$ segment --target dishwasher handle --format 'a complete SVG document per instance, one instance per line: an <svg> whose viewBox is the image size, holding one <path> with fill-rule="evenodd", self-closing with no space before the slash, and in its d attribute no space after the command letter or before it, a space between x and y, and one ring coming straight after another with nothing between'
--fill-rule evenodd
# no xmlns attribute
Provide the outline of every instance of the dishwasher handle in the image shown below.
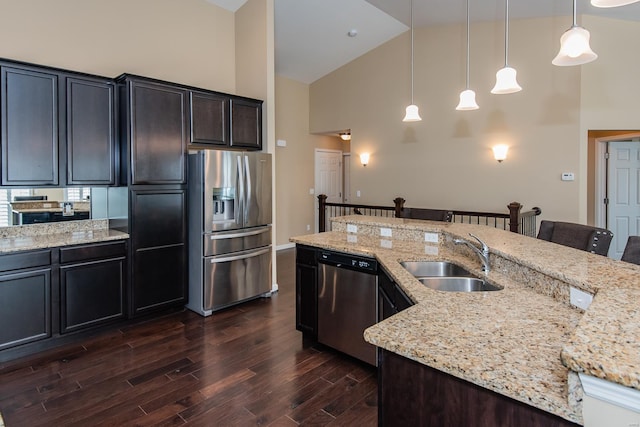
<svg viewBox="0 0 640 427"><path fill-rule="evenodd" d="M330 265L340 268L345 268L371 274L377 274L378 264L376 260L374 259L349 254L325 251L320 251L318 259L318 263Z"/></svg>

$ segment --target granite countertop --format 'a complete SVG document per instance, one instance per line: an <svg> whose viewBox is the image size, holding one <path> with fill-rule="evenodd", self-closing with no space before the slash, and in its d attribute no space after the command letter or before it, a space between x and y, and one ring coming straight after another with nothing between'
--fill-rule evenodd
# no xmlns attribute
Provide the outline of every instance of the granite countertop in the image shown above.
<svg viewBox="0 0 640 427"><path fill-rule="evenodd" d="M51 207L49 208L13 208L11 212L20 213L31 213L52 212L62 212L64 209L57 207ZM73 212L90 212L90 208L75 208L74 206Z"/></svg>
<svg viewBox="0 0 640 427"><path fill-rule="evenodd" d="M0 254L13 252L65 246L72 245L94 243L106 241L126 239L130 236L126 233L108 228L108 220L84 220L82 221L70 221L7 227L0 228Z"/></svg>
<svg viewBox="0 0 640 427"><path fill-rule="evenodd" d="M365 339L373 344L515 399L581 424L581 388L576 372L581 372L638 389L640 353L634 343L640 329L632 296L640 296L640 267L509 232L484 226L386 218L354 216L334 219L332 232L291 238L294 242L324 248L376 257L390 275L417 304L410 308L365 330ZM477 256L463 247L454 247L451 238L467 238L470 231L488 243L492 254L492 272L486 277L489 281L504 287L502 291L473 293L453 293L434 291L422 285L400 265L398 261L435 259L452 261L481 276L480 263ZM596 295L592 304L586 312L568 304L568 285ZM424 232L439 232L441 241L435 244L424 243ZM392 227L394 238L380 238L379 227ZM359 224L358 234L346 233L346 224Z"/></svg>

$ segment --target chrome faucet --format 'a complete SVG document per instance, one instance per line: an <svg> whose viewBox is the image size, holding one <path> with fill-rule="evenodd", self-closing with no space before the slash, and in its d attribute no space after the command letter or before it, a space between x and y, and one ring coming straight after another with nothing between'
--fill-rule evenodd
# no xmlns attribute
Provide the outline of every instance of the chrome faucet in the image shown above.
<svg viewBox="0 0 640 427"><path fill-rule="evenodd" d="M488 274L490 270L489 255L490 254L488 246L479 238L475 235L471 233L469 235L474 238L482 245L482 249L480 249L473 244L466 240L462 239L454 239L454 243L457 245L460 244L464 244L469 247L480 257L482 264L482 271Z"/></svg>

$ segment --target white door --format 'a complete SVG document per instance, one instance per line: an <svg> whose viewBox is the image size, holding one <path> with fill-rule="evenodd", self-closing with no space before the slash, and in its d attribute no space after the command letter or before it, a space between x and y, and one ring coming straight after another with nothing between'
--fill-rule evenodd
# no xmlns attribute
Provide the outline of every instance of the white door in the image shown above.
<svg viewBox="0 0 640 427"><path fill-rule="evenodd" d="M620 259L624 250L629 235L640 235L640 199L639 195L640 187L640 141L611 141L608 147L608 173L607 196L608 201L607 208L607 228L612 231L614 235L609 252L610 258Z"/></svg>
<svg viewBox="0 0 640 427"><path fill-rule="evenodd" d="M319 149L315 149L315 195L325 194L327 197L327 202L338 203L343 203L342 192L342 178L343 174L342 167L342 151ZM318 211L316 201L315 229L317 233L318 230Z"/></svg>

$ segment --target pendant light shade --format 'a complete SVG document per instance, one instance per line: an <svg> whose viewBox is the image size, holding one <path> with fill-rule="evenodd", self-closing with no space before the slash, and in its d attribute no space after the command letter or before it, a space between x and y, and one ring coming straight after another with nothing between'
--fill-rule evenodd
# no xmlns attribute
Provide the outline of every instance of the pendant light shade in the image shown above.
<svg viewBox="0 0 640 427"><path fill-rule="evenodd" d="M576 20L576 0L573 0L573 26L563 34L560 41L561 45L560 50L556 57L552 60L552 64L558 66L569 66L585 64L595 60L598 56L594 53L589 44L590 36L589 32L585 29L577 25Z"/></svg>
<svg viewBox="0 0 640 427"><path fill-rule="evenodd" d="M411 1L410 15L411 15L410 19L411 45L411 104L406 109L406 113L403 119L404 122L408 122L421 121L422 119L419 114L418 107L414 103L413 99L414 89L414 55L413 51L414 41L413 16L413 0L409 0Z"/></svg>
<svg viewBox="0 0 640 427"><path fill-rule="evenodd" d="M506 66L496 73L496 83L494 87L491 91L491 93L496 94L508 94L517 92L523 89L521 87L517 81L517 74L516 69Z"/></svg>
<svg viewBox="0 0 640 427"><path fill-rule="evenodd" d="M406 107L406 113L404 118L403 119L404 122L410 122L421 121L422 119L419 114L419 110L417 106L413 104L412 104Z"/></svg>
<svg viewBox="0 0 640 427"><path fill-rule="evenodd" d="M475 99L475 91L467 89L460 93L459 99L459 103L456 109L461 111L474 110L478 109L479 107Z"/></svg>
<svg viewBox="0 0 640 427"><path fill-rule="evenodd" d="M466 77L466 89L460 93L458 107L457 105L456 110L464 111L469 110L475 110L479 108L478 104L476 103L475 96L475 92L469 89L469 54L470 48L469 25L469 0L467 0L466 7L467 5L467 11L466 34L467 40Z"/></svg>
<svg viewBox="0 0 640 427"><path fill-rule="evenodd" d="M490 92L494 94L508 94L518 92L522 90L522 88L518 83L516 77L517 71L508 65L508 38L509 30L508 7L508 0L505 0L505 60L504 67L496 73L496 83L494 87Z"/></svg>
<svg viewBox="0 0 640 427"><path fill-rule="evenodd" d="M638 2L639 0L591 0L591 4L596 7L604 8L608 8L622 6Z"/></svg>

